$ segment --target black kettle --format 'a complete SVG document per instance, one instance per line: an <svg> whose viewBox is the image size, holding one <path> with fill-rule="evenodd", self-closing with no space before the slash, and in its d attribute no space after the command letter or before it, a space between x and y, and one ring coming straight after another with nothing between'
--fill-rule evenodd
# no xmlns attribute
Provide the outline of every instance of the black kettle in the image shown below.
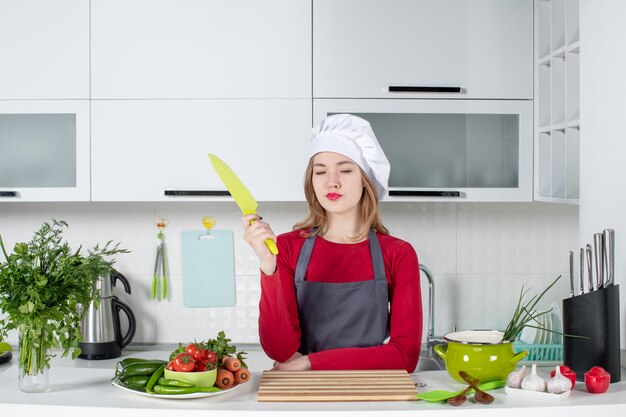
<svg viewBox="0 0 626 417"><path fill-rule="evenodd" d="M131 290L128 280L121 274L114 270L110 274L100 277L96 285L101 295L100 306L96 308L93 303L89 305L88 309L81 322L81 332L83 341L79 343L81 354L77 357L85 359L107 359L119 357L124 347L130 343L135 333L136 327L135 317L130 307L113 295L113 288L118 280L122 283L126 292L130 294ZM120 310L128 317L128 328L125 334L121 334L120 319Z"/></svg>

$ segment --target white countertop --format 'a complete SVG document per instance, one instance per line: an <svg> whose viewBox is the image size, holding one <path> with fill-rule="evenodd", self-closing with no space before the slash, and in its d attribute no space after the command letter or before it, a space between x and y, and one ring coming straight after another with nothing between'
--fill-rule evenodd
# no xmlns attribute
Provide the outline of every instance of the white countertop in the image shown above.
<svg viewBox="0 0 626 417"><path fill-rule="evenodd" d="M51 416L61 415L65 417L132 416L207 416L207 410L222 410L228 413L223 416L274 416L278 415L307 416L322 414L327 417L353 415L378 415L391 412L395 415L435 414L443 416L461 412L463 416L517 415L521 412L531 412L533 417L562 415L588 417L592 414L615 415L626 413L626 382L614 383L606 394L588 394L583 383L578 382L570 397L559 401L531 400L516 398L506 394L503 389L491 391L496 401L487 406L468 401L460 407L454 407L443 404L432 404L420 401L370 402L280 403L257 402L256 397L261 371L270 367L272 362L261 351L253 351L248 354L247 362L252 372L252 380L232 392L212 397L182 400L151 398L126 392L111 385L115 364L120 358L102 361L74 360L67 358L54 358L50 372L50 390L45 393L34 394L20 392L17 387L17 362L15 357L8 364L0 365L0 416L16 416L26 412L43 412ZM454 390L463 389L462 385L454 382L444 370L412 374L414 381L428 384L419 390L428 391L437 389ZM125 351L122 357L134 357L167 359L168 351ZM542 371L545 377L549 369L543 367Z"/></svg>

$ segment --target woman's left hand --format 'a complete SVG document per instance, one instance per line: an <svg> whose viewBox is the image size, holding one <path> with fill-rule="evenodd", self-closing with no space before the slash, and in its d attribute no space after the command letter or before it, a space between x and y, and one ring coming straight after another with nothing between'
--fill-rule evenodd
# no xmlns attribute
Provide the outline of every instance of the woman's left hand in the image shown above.
<svg viewBox="0 0 626 417"><path fill-rule="evenodd" d="M281 363L276 362L271 370L288 371L297 371L310 370L311 366L307 355L303 355L297 352L285 362Z"/></svg>

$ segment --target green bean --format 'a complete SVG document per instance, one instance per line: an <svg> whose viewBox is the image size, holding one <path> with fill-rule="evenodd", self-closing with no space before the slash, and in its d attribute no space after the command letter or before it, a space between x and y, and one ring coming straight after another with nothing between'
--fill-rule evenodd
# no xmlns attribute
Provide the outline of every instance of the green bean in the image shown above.
<svg viewBox="0 0 626 417"><path fill-rule="evenodd" d="M187 387L193 387L194 385L190 383L173 379L169 379L162 377L156 382L160 385L166 386Z"/></svg>
<svg viewBox="0 0 626 417"><path fill-rule="evenodd" d="M163 364L152 374L146 386L146 392L150 394L154 394L153 388L159 379L163 374L166 366L167 365Z"/></svg>
<svg viewBox="0 0 626 417"><path fill-rule="evenodd" d="M221 389L217 387L200 387L196 386L188 387L178 387L162 385L155 385L153 388L154 393L164 395L176 395L189 394L201 392L208 392L208 393L221 391Z"/></svg>

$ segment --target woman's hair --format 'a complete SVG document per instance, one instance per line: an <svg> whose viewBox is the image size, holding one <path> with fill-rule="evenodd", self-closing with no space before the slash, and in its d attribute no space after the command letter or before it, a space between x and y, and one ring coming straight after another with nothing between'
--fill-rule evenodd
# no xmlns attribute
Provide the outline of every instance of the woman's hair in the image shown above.
<svg viewBox="0 0 626 417"><path fill-rule="evenodd" d="M308 215L302 220L293 226L293 230L301 230L303 236L307 237L326 232L328 225L328 220L325 210L317 199L314 189L312 180L313 174L313 158L312 156L306 169L304 177L304 191L309 209ZM385 234L389 233L387 229L382 223L378 208L378 201L375 189L372 183L363 170L359 167L364 186L363 193L359 202L360 212L360 220L361 226L356 236L349 236L349 240L360 241L366 239L370 228ZM314 227L318 228L314 233L308 230Z"/></svg>

